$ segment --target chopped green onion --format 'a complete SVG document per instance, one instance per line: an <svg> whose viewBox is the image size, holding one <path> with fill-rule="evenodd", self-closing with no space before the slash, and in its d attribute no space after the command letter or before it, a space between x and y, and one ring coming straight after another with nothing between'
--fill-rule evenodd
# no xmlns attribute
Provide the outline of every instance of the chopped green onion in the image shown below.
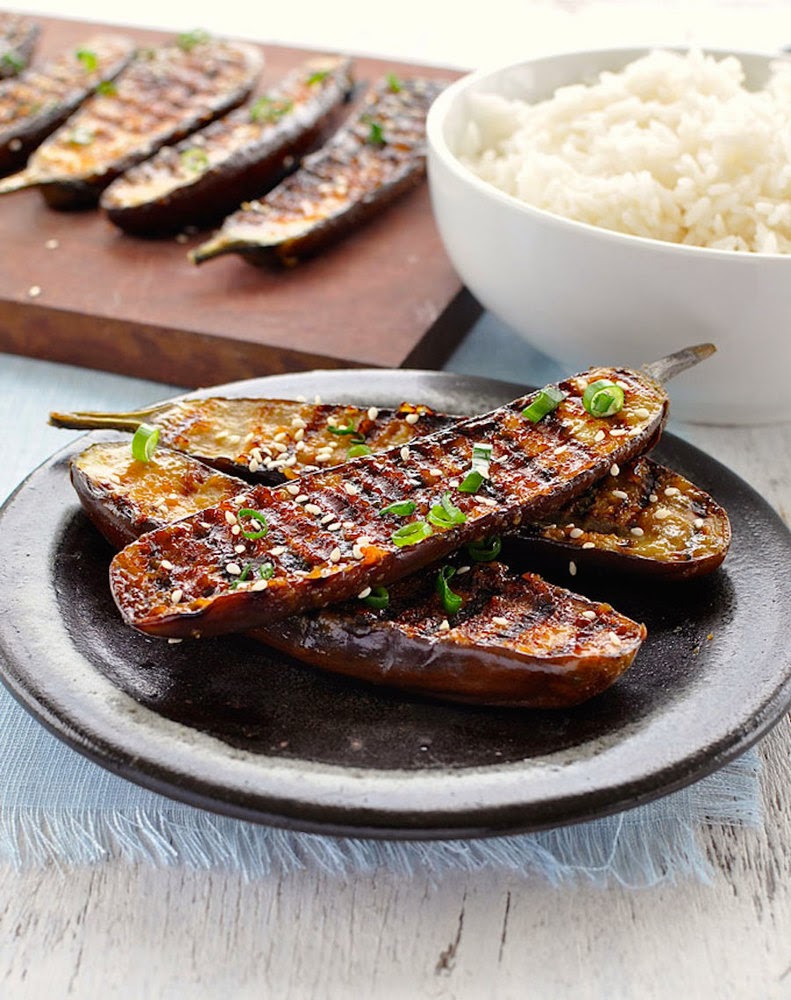
<svg viewBox="0 0 791 1000"><path fill-rule="evenodd" d="M293 108L293 102L289 100L278 100L264 95L258 98L251 106L249 110L250 120L255 123L272 123L276 122Z"/></svg>
<svg viewBox="0 0 791 1000"><path fill-rule="evenodd" d="M231 589L236 589L240 583L245 581L250 576L252 569L252 563L247 563L241 573L232 584Z"/></svg>
<svg viewBox="0 0 791 1000"><path fill-rule="evenodd" d="M364 119L369 126L369 132L366 141L370 145L381 146L385 144L385 138L383 128L381 124L370 118Z"/></svg>
<svg viewBox="0 0 791 1000"><path fill-rule="evenodd" d="M204 29L193 29L195 30L178 35L176 42L179 48L184 51L189 52L198 45L208 42L212 36Z"/></svg>
<svg viewBox="0 0 791 1000"><path fill-rule="evenodd" d="M553 385L548 385L539 391L534 399L522 412L522 416L535 423L539 422L545 416L555 410L560 403L566 398L567 394Z"/></svg>
<svg viewBox="0 0 791 1000"><path fill-rule="evenodd" d="M98 67L98 57L94 51L87 49L81 48L75 51L76 58L81 62L86 72L94 72Z"/></svg>
<svg viewBox="0 0 791 1000"><path fill-rule="evenodd" d="M349 448L347 452L347 456L349 459L372 454L371 448L364 444L356 444Z"/></svg>
<svg viewBox="0 0 791 1000"><path fill-rule="evenodd" d="M241 527L241 533L244 538L251 540L259 539L267 535L268 531L268 524L266 516L261 512L248 508L243 508L238 511L237 518L247 517L257 521L262 525L261 530L253 531L246 531Z"/></svg>
<svg viewBox="0 0 791 1000"><path fill-rule="evenodd" d="M0 59L0 63L17 73L24 69L26 65L24 58L17 52L13 50L11 50L4 53Z"/></svg>
<svg viewBox="0 0 791 1000"><path fill-rule="evenodd" d="M452 615L459 611L463 603L462 597L450 589L449 580L456 574L456 569L451 566L445 566L440 569L437 577L436 590L440 597L444 608L447 613Z"/></svg>
<svg viewBox="0 0 791 1000"><path fill-rule="evenodd" d="M186 170L195 173L201 172L207 168L209 164L209 157L205 150L199 147L191 147L182 151L180 155L180 159L183 166Z"/></svg>
<svg viewBox="0 0 791 1000"><path fill-rule="evenodd" d="M498 536L493 536L468 544L467 551L471 559L475 562L489 562L495 559L499 555L502 548L502 541Z"/></svg>
<svg viewBox="0 0 791 1000"><path fill-rule="evenodd" d="M587 386L583 394L583 405L587 412L596 417L608 417L618 413L624 406L624 392L622 388L611 381L602 379L594 382Z"/></svg>
<svg viewBox="0 0 791 1000"><path fill-rule="evenodd" d="M117 93L117 85L112 81L106 80L99 83L96 88L96 93L105 96L115 96Z"/></svg>
<svg viewBox="0 0 791 1000"><path fill-rule="evenodd" d="M403 84L394 73L389 73L386 77L387 84L390 91L394 93L400 93L403 89Z"/></svg>
<svg viewBox="0 0 791 1000"><path fill-rule="evenodd" d="M396 546L401 547L410 546L419 542L430 536L433 533L431 525L425 521L415 521L401 527L392 534L391 539Z"/></svg>
<svg viewBox="0 0 791 1000"><path fill-rule="evenodd" d="M321 71L315 71L308 76L306 82L308 86L310 86L322 82L326 79L330 72L329 70L325 70Z"/></svg>
<svg viewBox="0 0 791 1000"><path fill-rule="evenodd" d="M428 520L433 524L439 527L447 529L459 524L465 523L467 519L466 515L456 506L452 502L450 498L450 492L448 491L443 494L440 504L432 506L428 515Z"/></svg>
<svg viewBox="0 0 791 1000"><path fill-rule="evenodd" d="M272 563L267 562L260 565L259 568L259 575L262 580L268 580L272 578L274 574L274 567Z"/></svg>
<svg viewBox="0 0 791 1000"><path fill-rule="evenodd" d="M136 430L132 439L131 446L132 455L134 459L145 463L149 462L156 448L160 435L160 428L146 423L141 423Z"/></svg>
<svg viewBox="0 0 791 1000"><path fill-rule="evenodd" d="M484 481L483 475L476 471L472 471L465 476L458 488L460 492L472 494L476 493Z"/></svg>
<svg viewBox="0 0 791 1000"><path fill-rule="evenodd" d="M408 500L404 501L396 501L383 508L379 514L392 514L400 517L407 516L415 512L416 506L415 501Z"/></svg>
<svg viewBox="0 0 791 1000"><path fill-rule="evenodd" d="M74 145L86 146L91 144L94 139L94 133L90 130L81 126L77 126L71 130L67 137L68 141Z"/></svg>
<svg viewBox="0 0 791 1000"><path fill-rule="evenodd" d="M355 435L359 433L356 428L352 426L338 427L327 424L327 429L329 432L340 436L347 435Z"/></svg>
<svg viewBox="0 0 791 1000"><path fill-rule="evenodd" d="M361 599L364 604L377 610L384 610L389 604L389 591L384 587L379 586L372 588L371 593L366 597Z"/></svg>
<svg viewBox="0 0 791 1000"><path fill-rule="evenodd" d="M477 492L484 480L489 477L489 464L493 448L491 445L483 443L474 443L472 452L471 471L467 475L458 488L461 492L473 494Z"/></svg>

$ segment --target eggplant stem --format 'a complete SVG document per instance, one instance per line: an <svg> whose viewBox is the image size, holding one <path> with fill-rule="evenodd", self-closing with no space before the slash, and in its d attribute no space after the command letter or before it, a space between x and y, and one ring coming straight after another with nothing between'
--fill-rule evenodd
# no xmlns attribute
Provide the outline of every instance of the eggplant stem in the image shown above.
<svg viewBox="0 0 791 1000"><path fill-rule="evenodd" d="M51 412L49 416L49 423L54 426L62 428L90 430L95 429L107 429L124 430L134 432L142 423L150 421L162 412L163 407L159 405L145 409L120 413L110 413L86 411L64 412Z"/></svg>
<svg viewBox="0 0 791 1000"><path fill-rule="evenodd" d="M13 192L37 185L39 182L36 177L23 170L0 180L0 195Z"/></svg>
<svg viewBox="0 0 791 1000"><path fill-rule="evenodd" d="M650 378L656 382L662 384L706 359L716 352L716 345L709 343L704 343L696 345L689 346L655 361L644 364L641 370Z"/></svg>

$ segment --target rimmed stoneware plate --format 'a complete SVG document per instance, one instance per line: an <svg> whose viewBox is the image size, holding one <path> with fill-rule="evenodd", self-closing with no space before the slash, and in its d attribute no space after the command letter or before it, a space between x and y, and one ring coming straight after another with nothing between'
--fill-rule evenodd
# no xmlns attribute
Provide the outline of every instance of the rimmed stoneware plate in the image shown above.
<svg viewBox="0 0 791 1000"><path fill-rule="evenodd" d="M68 458L97 436L92 435L61 451L28 478L5 505L0 522L0 653L4 682L24 706L67 743L110 770L165 795L235 817L309 831L379 837L450 838L522 831L587 819L636 805L686 785L739 754L772 726L791 703L791 672L786 620L791 601L791 538L779 518L751 488L715 460L668 434L655 456L711 492L729 510L735 538L723 568L704 580L673 584L625 582L580 568L574 587L647 623L650 635L633 666L609 691L574 711L538 712L455 706L407 696L324 674L237 637L170 644L135 633L121 623L108 591L107 572L111 551L83 516L68 480ZM384 406L407 400L458 413L482 412L522 393L525 387L441 373L354 370L267 377L214 388L204 394L314 397Z"/></svg>

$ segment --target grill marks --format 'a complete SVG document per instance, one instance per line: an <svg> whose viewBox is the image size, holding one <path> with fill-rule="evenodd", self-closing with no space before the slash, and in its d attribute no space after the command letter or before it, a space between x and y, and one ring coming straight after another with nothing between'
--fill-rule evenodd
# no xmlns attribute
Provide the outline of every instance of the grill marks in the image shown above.
<svg viewBox="0 0 791 1000"><path fill-rule="evenodd" d="M644 376L624 370L594 369L585 378L612 378L625 384L628 404L612 423L628 431L624 436L595 439L600 422L586 414L581 402L581 382L570 380L562 385L570 394L550 418L534 426L520 417L531 396L494 411L487 420L473 418L413 443L406 458L400 448L355 460L336 470L309 474L301 479L300 488L321 511L342 510L349 504L348 484L360 491L354 501L354 528L332 532L319 523L305 522L309 509L297 504L287 489L258 487L217 509L233 515L243 506L263 511L273 527L281 528L288 543L311 566L307 578L285 573L268 536L250 543L251 559L271 559L276 571L265 592L247 593L241 585L233 592L221 560L227 549L224 537L214 537L211 545L194 552L189 541L194 519L146 536L117 555L110 570L114 596L126 621L145 631L165 635L206 634L239 630L310 607L323 606L352 596L366 585L376 585L399 578L443 556L465 542L505 530L521 519L578 494L607 472L612 462L625 462L653 442L665 421L667 400L663 390ZM437 528L421 543L400 549L391 539L392 528L380 514L381 507L396 499L412 499L417 506L412 520L421 520L470 465L473 444L487 426L495 447L489 487L498 500L487 506L486 496L454 493L453 500L468 517L465 523L446 530ZM218 586L214 597L207 603L185 582L181 605L163 610L149 586L150 574L157 569L155 548L171 563L204 568ZM572 430L579 446L555 456L554 451ZM222 536L229 528L220 521L213 530ZM359 535L368 536L370 543L360 547ZM500 445L499 427L503 428L504 442ZM190 619L199 614L200 625ZM355 557L355 547L365 558Z"/></svg>

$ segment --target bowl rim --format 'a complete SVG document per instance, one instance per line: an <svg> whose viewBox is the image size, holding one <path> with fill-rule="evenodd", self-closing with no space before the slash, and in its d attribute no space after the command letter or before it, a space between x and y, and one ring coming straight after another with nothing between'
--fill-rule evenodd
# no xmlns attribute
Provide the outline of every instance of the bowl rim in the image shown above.
<svg viewBox="0 0 791 1000"><path fill-rule="evenodd" d="M454 81L439 94L430 107L426 122L426 134L430 163L432 154L454 175L486 198L499 202L520 214L540 222L556 224L563 229L578 230L592 238L623 245L636 244L661 252L732 261L737 266L757 266L758 262L777 261L791 261L791 253L778 253L739 251L685 244L621 232L567 217L533 205L498 188L493 184L479 177L450 149L443 133L445 122L450 109L465 91L492 76L515 72L531 65L574 57L590 57L635 54L635 58L656 51L690 52L697 49L707 55L745 57L791 62L791 51L732 49L713 46L668 45L630 45L557 51L506 64L493 64L473 71ZM432 172L428 169L429 185L434 187Z"/></svg>

